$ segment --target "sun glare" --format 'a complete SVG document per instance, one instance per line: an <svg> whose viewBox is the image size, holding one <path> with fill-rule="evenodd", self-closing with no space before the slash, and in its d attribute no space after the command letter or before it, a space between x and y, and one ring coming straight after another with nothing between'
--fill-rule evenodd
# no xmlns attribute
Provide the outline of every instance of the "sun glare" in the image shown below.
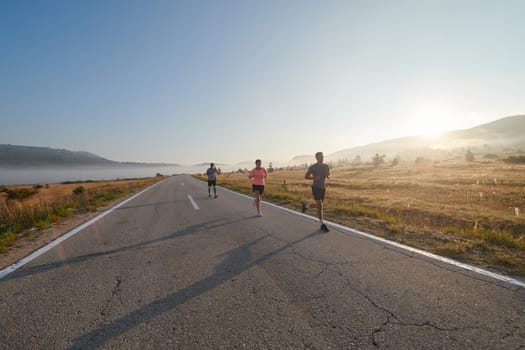
<svg viewBox="0 0 525 350"><path fill-rule="evenodd" d="M457 115L448 103L442 100L428 98L418 99L412 107L408 117L408 122L406 128L411 135L418 135L436 138L447 132L455 129L458 124Z"/></svg>

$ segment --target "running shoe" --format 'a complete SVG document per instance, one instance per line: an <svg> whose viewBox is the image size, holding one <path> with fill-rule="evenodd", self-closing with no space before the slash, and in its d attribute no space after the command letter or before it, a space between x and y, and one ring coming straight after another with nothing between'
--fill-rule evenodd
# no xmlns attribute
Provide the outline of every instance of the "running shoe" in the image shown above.
<svg viewBox="0 0 525 350"><path fill-rule="evenodd" d="M326 225L327 224L322 224L320 228L321 230L325 232L329 232L330 231Z"/></svg>

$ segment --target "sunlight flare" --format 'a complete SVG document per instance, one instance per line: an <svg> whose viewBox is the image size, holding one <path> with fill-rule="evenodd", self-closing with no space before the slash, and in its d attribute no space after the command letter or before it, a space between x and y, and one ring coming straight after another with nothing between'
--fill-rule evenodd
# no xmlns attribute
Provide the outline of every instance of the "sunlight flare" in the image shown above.
<svg viewBox="0 0 525 350"><path fill-rule="evenodd" d="M447 132L458 128L459 122L459 115L450 102L444 99L427 97L423 98L418 98L413 104L409 110L407 118L407 124L406 128L407 134L424 136L436 138Z"/></svg>

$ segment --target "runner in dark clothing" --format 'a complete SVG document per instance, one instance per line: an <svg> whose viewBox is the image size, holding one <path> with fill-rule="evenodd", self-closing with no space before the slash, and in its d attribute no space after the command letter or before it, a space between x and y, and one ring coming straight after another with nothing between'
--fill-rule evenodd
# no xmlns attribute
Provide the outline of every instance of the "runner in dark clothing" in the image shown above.
<svg viewBox="0 0 525 350"><path fill-rule="evenodd" d="M208 177L208 192L210 199L211 197L211 187L213 186L214 195L214 199L218 197L216 191L216 176L218 173L216 168L214 165L214 163L210 163L210 168L208 168L205 175L209 176Z"/></svg>
<svg viewBox="0 0 525 350"><path fill-rule="evenodd" d="M315 155L317 162L309 167L305 175L305 179L309 180L313 180L312 187L312 192L314 199L317 202L314 204L303 203L302 210L303 214L308 208L317 208L317 213L321 224L321 228L324 232L328 232L329 230L323 220L324 213L323 212L323 203L325 198L326 186L326 179L330 177L330 170L328 165L323 163L324 157L323 152L317 152Z"/></svg>

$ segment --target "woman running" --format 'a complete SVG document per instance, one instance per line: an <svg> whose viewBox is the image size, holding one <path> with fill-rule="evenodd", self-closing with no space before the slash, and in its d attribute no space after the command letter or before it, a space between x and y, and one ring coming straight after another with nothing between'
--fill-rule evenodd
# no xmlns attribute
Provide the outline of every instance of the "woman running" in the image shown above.
<svg viewBox="0 0 525 350"><path fill-rule="evenodd" d="M268 172L265 168L261 166L261 161L262 160L258 159L255 161L256 167L249 172L248 178L253 178L252 190L254 194L254 198L256 207L257 208L258 216L262 217L263 215L261 209L261 204L260 204L264 191L265 184L265 180L268 176Z"/></svg>

